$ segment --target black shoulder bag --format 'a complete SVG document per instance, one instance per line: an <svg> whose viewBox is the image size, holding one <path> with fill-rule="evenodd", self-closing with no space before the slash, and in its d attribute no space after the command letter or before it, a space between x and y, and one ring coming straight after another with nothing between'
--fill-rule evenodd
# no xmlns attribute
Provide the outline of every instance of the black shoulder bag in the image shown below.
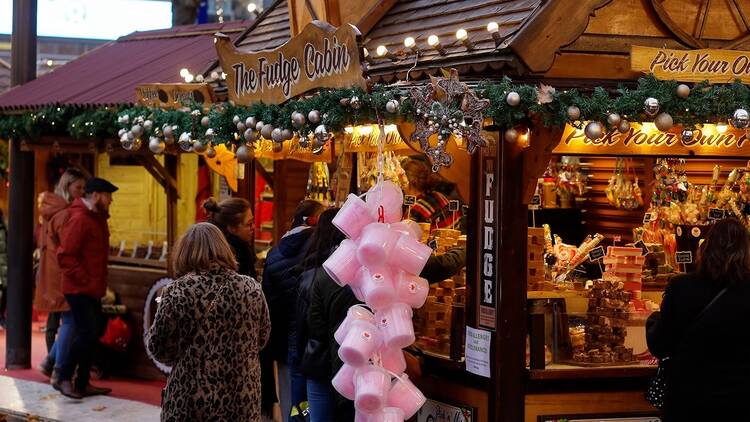
<svg viewBox="0 0 750 422"><path fill-rule="evenodd" d="M666 357L659 360L656 376L653 377L645 394L645 399L657 409L663 409L667 386L667 370L670 357ZM683 339L690 333L700 320L704 317L706 313L717 301L721 296L725 294L728 288L726 286L703 308L686 332Z"/></svg>

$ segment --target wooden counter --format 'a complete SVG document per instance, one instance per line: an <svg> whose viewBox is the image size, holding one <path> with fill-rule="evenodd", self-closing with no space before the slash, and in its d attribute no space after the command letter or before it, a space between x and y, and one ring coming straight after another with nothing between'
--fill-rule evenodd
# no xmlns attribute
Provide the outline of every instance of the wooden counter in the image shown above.
<svg viewBox="0 0 750 422"><path fill-rule="evenodd" d="M163 380L165 376L155 367L146 354L143 339L143 311L146 298L150 289L156 280L167 276L166 269L129 266L113 264L109 265L109 287L116 292L121 303L127 307L127 320L132 330L132 338L125 355L127 359L122 366L123 375L137 378Z"/></svg>

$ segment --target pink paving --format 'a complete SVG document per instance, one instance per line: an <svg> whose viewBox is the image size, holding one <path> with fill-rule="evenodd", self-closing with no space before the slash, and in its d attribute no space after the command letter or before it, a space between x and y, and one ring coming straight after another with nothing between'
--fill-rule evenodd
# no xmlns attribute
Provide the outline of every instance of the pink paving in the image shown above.
<svg viewBox="0 0 750 422"><path fill-rule="evenodd" d="M94 385L112 388L112 397L136 401L154 405L160 405L161 390L166 383L159 381L152 381L132 379L109 378L104 380L93 380ZM49 383L47 379L34 368L43 360L46 355L45 335L40 329L44 324L34 322L32 336L32 369L18 370L5 370L6 349L5 338L5 331L0 328L0 375L36 382ZM50 392L54 391L50 386Z"/></svg>

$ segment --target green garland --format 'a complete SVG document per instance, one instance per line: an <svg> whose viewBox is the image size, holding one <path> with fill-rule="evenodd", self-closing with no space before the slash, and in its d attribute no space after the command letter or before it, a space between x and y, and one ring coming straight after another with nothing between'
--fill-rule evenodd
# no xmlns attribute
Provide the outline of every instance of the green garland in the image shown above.
<svg viewBox="0 0 750 422"><path fill-rule="evenodd" d="M369 94L358 88L348 89L322 90L316 95L292 100L280 105L257 103L247 107L229 103L215 104L206 112L196 103L179 110L150 109L142 106L111 108L84 108L69 106L52 106L20 114L0 114L0 138L37 140L42 136L59 135L81 140L118 138L118 132L130 129L135 122L152 121L152 129L144 132L143 139L159 134L164 125L176 126L175 137L184 132L190 133L192 139L204 141L206 128L200 123L205 115L209 118L209 126L214 132L214 143L234 142L242 137L233 121L236 115L243 121L250 116L278 128L292 130L291 115L295 111L307 116L310 111L317 110L329 132L341 132L345 126L381 121L388 123L413 120L414 104L404 87L376 86ZM617 113L630 121L647 121L654 118L644 113L644 101L651 96L659 101L660 111L671 114L675 124L690 128L706 123L726 122L738 108L750 108L750 88L738 81L728 85L710 85L705 82L694 85L686 99L677 95L678 82L657 80L653 75L638 79L637 88L630 89L623 86L610 92L600 87L586 94L574 89L562 91L549 90L545 101L540 101L540 88L534 85L514 84L508 77L496 82L484 82L477 87L477 96L490 100L490 106L485 112L485 117L491 118L500 127L541 124L547 127L562 127L569 122L567 111L571 105L580 108L580 121L594 120L606 123L608 114ZM386 104L393 99L400 101L396 114L386 112ZM517 92L521 100L515 107L506 101L509 92ZM300 131L306 134L314 131L316 125L306 122ZM353 107L352 97L358 97L359 108Z"/></svg>

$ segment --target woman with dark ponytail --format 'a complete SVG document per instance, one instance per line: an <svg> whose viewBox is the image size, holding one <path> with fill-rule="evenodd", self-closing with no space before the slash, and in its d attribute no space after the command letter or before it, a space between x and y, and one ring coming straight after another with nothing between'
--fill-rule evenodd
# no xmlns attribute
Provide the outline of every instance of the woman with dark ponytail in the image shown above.
<svg viewBox="0 0 750 422"><path fill-rule="evenodd" d="M238 265L238 274L245 275L257 278L257 273L255 269L255 256L253 243L254 221L249 201L243 198L229 198L218 202L213 198L208 198L203 204L207 217L207 221L218 227L224 235L235 255Z"/></svg>

